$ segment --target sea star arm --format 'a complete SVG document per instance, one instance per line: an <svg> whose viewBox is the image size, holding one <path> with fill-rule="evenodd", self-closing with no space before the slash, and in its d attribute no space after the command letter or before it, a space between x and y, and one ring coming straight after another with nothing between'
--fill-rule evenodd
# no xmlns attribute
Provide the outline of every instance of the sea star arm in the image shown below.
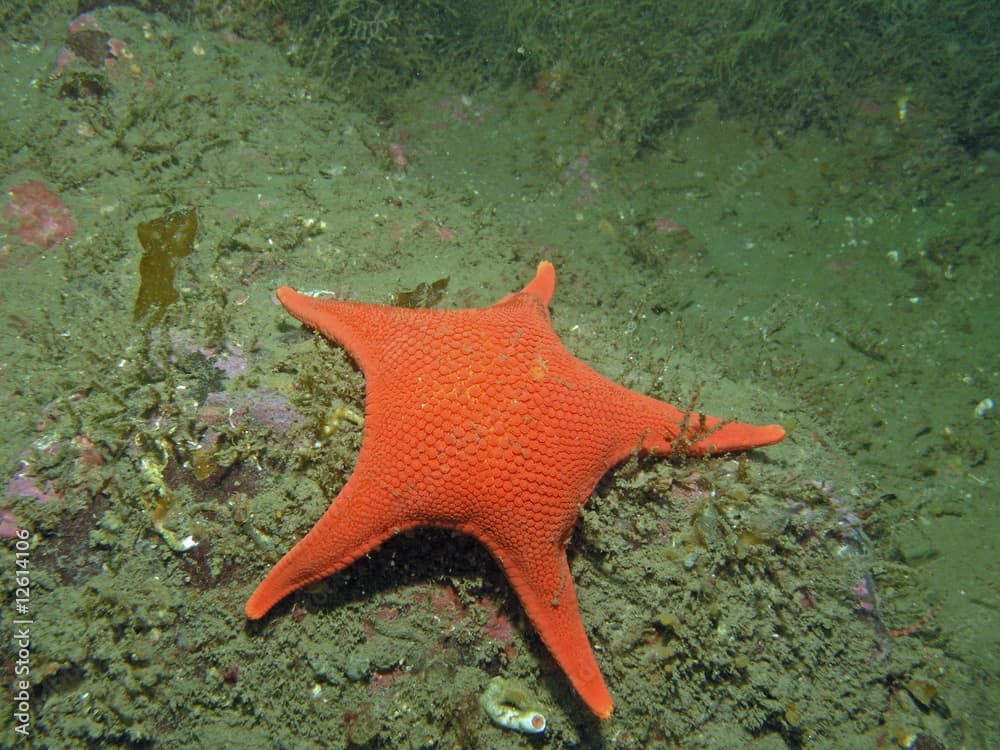
<svg viewBox="0 0 1000 750"><path fill-rule="evenodd" d="M565 543L553 545L546 542L544 534L531 535L530 539L520 538L518 544L501 544L489 535L474 532L490 550L501 566L518 596L525 611L542 640L587 706L600 718L605 719L611 715L614 704L603 678L584 628L565 551Z"/></svg>
<svg viewBox="0 0 1000 750"><path fill-rule="evenodd" d="M332 300L322 300L296 291L288 287L281 287L276 292L279 302L298 320L340 344L345 348L367 376L371 376L373 367L377 365L380 351L384 345L388 334L398 322L392 319L399 316L400 309L376 304Z"/></svg>
<svg viewBox="0 0 1000 750"><path fill-rule="evenodd" d="M621 389L632 402L631 408L636 412L633 424L649 423L643 438L641 450L662 455L680 452L687 455L710 455L754 449L780 442L786 435L784 428L777 424L757 425L723 419L698 412L685 412L668 403L626 390L612 383L616 389ZM614 462L623 461L635 446L626 442L620 445Z"/></svg>
<svg viewBox="0 0 1000 750"><path fill-rule="evenodd" d="M554 292L556 280L556 275L554 265L549 261L543 261L538 264L535 278L522 290L522 293L533 294L543 301L547 308L550 304Z"/></svg>
<svg viewBox="0 0 1000 750"><path fill-rule="evenodd" d="M312 530L281 559L261 583L247 602L245 609L250 619L260 619L276 604L293 591L334 574L377 547L394 535L418 525L399 513L398 504L391 490L364 472L356 470L341 492Z"/></svg>

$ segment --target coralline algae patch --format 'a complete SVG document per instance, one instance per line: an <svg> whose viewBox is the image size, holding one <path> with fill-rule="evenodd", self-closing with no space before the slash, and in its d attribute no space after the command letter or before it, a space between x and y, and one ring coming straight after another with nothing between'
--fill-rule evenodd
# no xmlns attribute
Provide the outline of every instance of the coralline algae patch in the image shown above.
<svg viewBox="0 0 1000 750"><path fill-rule="evenodd" d="M1 227L4 234L15 238L22 244L48 250L54 249L62 245L74 234L76 227L71 212L54 192L41 180L32 180L15 185L6 191L7 199L3 210Z"/></svg>

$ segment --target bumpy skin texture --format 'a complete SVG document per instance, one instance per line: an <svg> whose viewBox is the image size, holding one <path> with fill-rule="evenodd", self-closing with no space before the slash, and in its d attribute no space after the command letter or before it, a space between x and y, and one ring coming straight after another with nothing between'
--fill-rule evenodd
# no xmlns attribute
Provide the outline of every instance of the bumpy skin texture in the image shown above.
<svg viewBox="0 0 1000 750"><path fill-rule="evenodd" d="M687 454L705 454L747 449L779 442L785 434L780 425L754 426L683 411L613 383L567 352L551 326L548 308L555 286L555 269L545 261L525 289L488 308L464 310L415 310L361 303L317 300L283 287L277 297L293 316L346 347L366 375L367 395L363 444L352 476L319 522L273 569L246 603L246 615L257 620L292 591L339 571L395 534L419 526L443 527L469 533L485 544L504 570L537 631L586 704L602 719L610 716L613 706L583 626L565 552L575 520L602 475L636 450L668 455L682 433Z"/></svg>

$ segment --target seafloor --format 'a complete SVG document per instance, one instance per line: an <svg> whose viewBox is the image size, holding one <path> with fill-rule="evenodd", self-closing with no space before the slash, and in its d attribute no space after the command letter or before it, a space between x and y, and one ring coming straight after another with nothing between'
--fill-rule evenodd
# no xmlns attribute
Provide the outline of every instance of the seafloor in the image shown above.
<svg viewBox="0 0 1000 750"><path fill-rule="evenodd" d="M974 155L941 136L941 113L884 93L858 92L857 112L841 133L771 129L721 114L713 101L635 155L612 122L588 115L571 79L463 91L428 79L397 95L391 123L350 104L333 80L313 80L274 46L128 8L105 8L68 33L73 14L40 16L34 43L0 37L0 131L5 158L0 244L0 403L3 409L0 575L4 584L2 671L12 699L0 712L5 745L44 748L511 748L986 748L1000 735L997 409L1000 380L997 308L1000 157L988 148ZM433 529L406 534L330 580L293 595L259 624L247 622L242 605L272 564L313 525L350 473L360 444L365 382L342 349L310 334L275 303L281 284L366 301L460 307L486 306L527 283L541 258L556 263L553 323L569 349L612 379L678 404L789 430L784 443L743 456L632 462L607 476L587 505L568 549L582 614L617 707L606 723L590 716L527 622L511 589L486 551L469 539ZM548 719L547 733L534 739L492 725L478 700L494 675L522 683ZM137 227L174 211L194 212L196 241L168 258L144 261ZM81 60L61 56L66 35L92 33L99 51L77 39Z"/></svg>

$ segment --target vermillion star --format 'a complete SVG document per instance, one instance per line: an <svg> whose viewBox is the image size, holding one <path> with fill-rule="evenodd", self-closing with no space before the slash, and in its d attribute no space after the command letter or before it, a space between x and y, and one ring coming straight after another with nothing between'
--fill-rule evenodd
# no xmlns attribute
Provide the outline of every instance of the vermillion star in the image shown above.
<svg viewBox="0 0 1000 750"><path fill-rule="evenodd" d="M487 308L462 310L416 310L353 302L321 301L283 286L276 295L293 316L344 346L360 366L368 383L363 441L354 473L315 527L275 566L246 603L247 616L258 620L290 592L338 572L398 533L425 525L470 533L489 549L508 577L534 627L583 700L598 717L607 718L614 708L583 626L565 551L575 520L603 474L634 452L664 454L676 451L697 455L748 449L780 442L786 433L779 425L755 426L686 411L615 384L568 352L551 326L548 308L555 286L555 268L542 261L533 280L522 290Z"/></svg>

